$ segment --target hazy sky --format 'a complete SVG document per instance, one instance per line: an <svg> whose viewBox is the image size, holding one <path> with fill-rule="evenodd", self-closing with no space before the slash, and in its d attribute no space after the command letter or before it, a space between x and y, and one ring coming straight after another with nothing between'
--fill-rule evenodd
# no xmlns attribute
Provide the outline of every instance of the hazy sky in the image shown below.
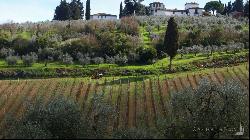
<svg viewBox="0 0 250 140"><path fill-rule="evenodd" d="M11 21L18 22L32 21L35 22L37 21L52 20L56 6L59 5L59 4L61 0L0 0L0 23ZM120 2L125 0L91 0L91 14L102 12L102 13L106 13L118 15L119 13L119 6ZM148 5L149 3L157 1L162 2L165 4L166 8L171 9L177 8L178 9L184 9L184 4L187 2L198 2L200 5L200 7L204 7L205 3L211 0L146 0L143 3ZM225 3L229 1L230 0L220 0ZM86 0L82 0L83 3L84 1L84 5L85 7ZM72 0L68 0L66 1L70 1Z"/></svg>

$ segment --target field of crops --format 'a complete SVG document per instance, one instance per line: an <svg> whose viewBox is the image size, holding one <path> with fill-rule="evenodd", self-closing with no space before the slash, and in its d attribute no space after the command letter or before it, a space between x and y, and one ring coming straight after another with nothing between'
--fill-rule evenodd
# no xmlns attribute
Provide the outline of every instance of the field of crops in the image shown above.
<svg viewBox="0 0 250 140"><path fill-rule="evenodd" d="M249 69L244 67L234 67L227 70L213 72L209 74L196 74L194 75L190 74L171 79L160 79L156 78L143 79L136 81L131 81L127 79L118 79L97 81L87 82L86 80L78 79L55 79L33 80L8 81L10 80L0 81L0 123L2 124L3 119L7 113L13 113L19 118L25 110L24 105L27 100L32 101L36 98L41 98L45 103L52 98L56 96L63 95L69 98L72 97L81 105L83 112L89 116L93 113L91 108L93 103L92 98L94 93L100 94L104 93L106 99L115 106L116 114L117 112L115 119L110 119L110 128L114 129L118 128L137 127L143 124L149 127L153 127L157 123L157 119L163 116L166 116L166 103L170 94L173 92L180 91L184 88L189 87L196 88L199 82L199 80L205 77L212 81L216 82L220 84L226 79L234 79L240 81L247 91L249 88Z"/></svg>

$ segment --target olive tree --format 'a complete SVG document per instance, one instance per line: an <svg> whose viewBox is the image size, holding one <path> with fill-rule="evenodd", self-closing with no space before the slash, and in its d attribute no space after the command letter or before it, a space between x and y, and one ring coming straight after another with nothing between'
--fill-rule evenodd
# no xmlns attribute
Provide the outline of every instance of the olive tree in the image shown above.
<svg viewBox="0 0 250 140"><path fill-rule="evenodd" d="M36 53L32 52L30 54L24 55L22 56L23 64L26 66L32 66L34 62L35 63L37 61L38 57Z"/></svg>
<svg viewBox="0 0 250 140"><path fill-rule="evenodd" d="M19 57L18 56L14 56L10 55L11 56L7 56L5 59L6 62L8 66L12 66L16 65L19 59Z"/></svg>
<svg viewBox="0 0 250 140"><path fill-rule="evenodd" d="M248 94L246 90L244 90L239 82L235 81L228 81L221 85L215 84L217 83L212 83L205 79L204 79L199 83L199 87L195 90L188 88L181 92L172 94L168 106L169 113L169 118L167 118L167 127L164 128L164 133L166 137L171 138L238 138L234 135L240 131L240 126L243 126L245 130L244 137L248 137L249 121L249 105Z"/></svg>
<svg viewBox="0 0 250 140"><path fill-rule="evenodd" d="M8 116L4 121L4 138L17 139L25 139L23 138L32 139L39 139L46 138L59 139L80 138L84 138L86 135L85 131L83 131L86 127L80 107L77 102L70 98L66 98L62 96L57 97L53 98L45 105L40 98L35 98L34 104L29 102L25 103L25 109L26 111L21 118L17 119L10 114Z"/></svg>
<svg viewBox="0 0 250 140"><path fill-rule="evenodd" d="M68 68L69 65L73 64L73 58L67 53L61 56L60 57L60 58L64 65L65 64Z"/></svg>

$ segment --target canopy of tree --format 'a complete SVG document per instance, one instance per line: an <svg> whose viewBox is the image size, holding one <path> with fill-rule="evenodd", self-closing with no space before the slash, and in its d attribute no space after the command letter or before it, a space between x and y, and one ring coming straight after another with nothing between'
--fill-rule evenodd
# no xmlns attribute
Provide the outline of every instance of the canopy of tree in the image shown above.
<svg viewBox="0 0 250 140"><path fill-rule="evenodd" d="M219 1L211 1L207 3L206 4L204 8L206 11L213 11L213 15L216 10L218 13L222 13L224 9L224 5Z"/></svg>
<svg viewBox="0 0 250 140"><path fill-rule="evenodd" d="M56 7L54 18L54 20L62 20L60 21L67 20L74 20L83 19L84 11L83 3L79 0L72 0L71 3L67 3L66 0L61 0L61 1L60 5Z"/></svg>

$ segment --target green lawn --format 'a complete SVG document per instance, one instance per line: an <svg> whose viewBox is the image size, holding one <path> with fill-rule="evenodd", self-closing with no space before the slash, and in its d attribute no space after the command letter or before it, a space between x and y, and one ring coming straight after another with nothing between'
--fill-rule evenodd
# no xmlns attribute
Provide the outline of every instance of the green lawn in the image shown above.
<svg viewBox="0 0 250 140"><path fill-rule="evenodd" d="M113 68L132 69L130 70L139 69L160 69L164 67L168 67L169 63L169 58L163 58L165 59L157 60L156 63L147 65L133 65L123 66L119 66L115 64L107 64L93 65L89 65L84 67L78 64L69 65L68 67L65 65L59 62L48 63L47 68L87 68L91 69L100 68ZM173 65L176 66L186 65L189 64L194 61L202 61L210 59L212 59L212 57L208 58L202 55L203 54L197 54L199 55L195 56L192 54L187 54L189 55L185 55L182 59L180 55L177 55L173 61ZM31 67L27 67L23 66L22 61L19 61L17 65L17 66L9 67L3 59L1 60L0 61L0 69L4 69L8 68L13 69L28 69L41 68L45 68L45 67L44 63L36 63ZM231 55L226 53L221 54L217 53L214 53L213 57L221 57L229 55ZM244 55L248 53L248 51L247 50L236 54L234 55Z"/></svg>

